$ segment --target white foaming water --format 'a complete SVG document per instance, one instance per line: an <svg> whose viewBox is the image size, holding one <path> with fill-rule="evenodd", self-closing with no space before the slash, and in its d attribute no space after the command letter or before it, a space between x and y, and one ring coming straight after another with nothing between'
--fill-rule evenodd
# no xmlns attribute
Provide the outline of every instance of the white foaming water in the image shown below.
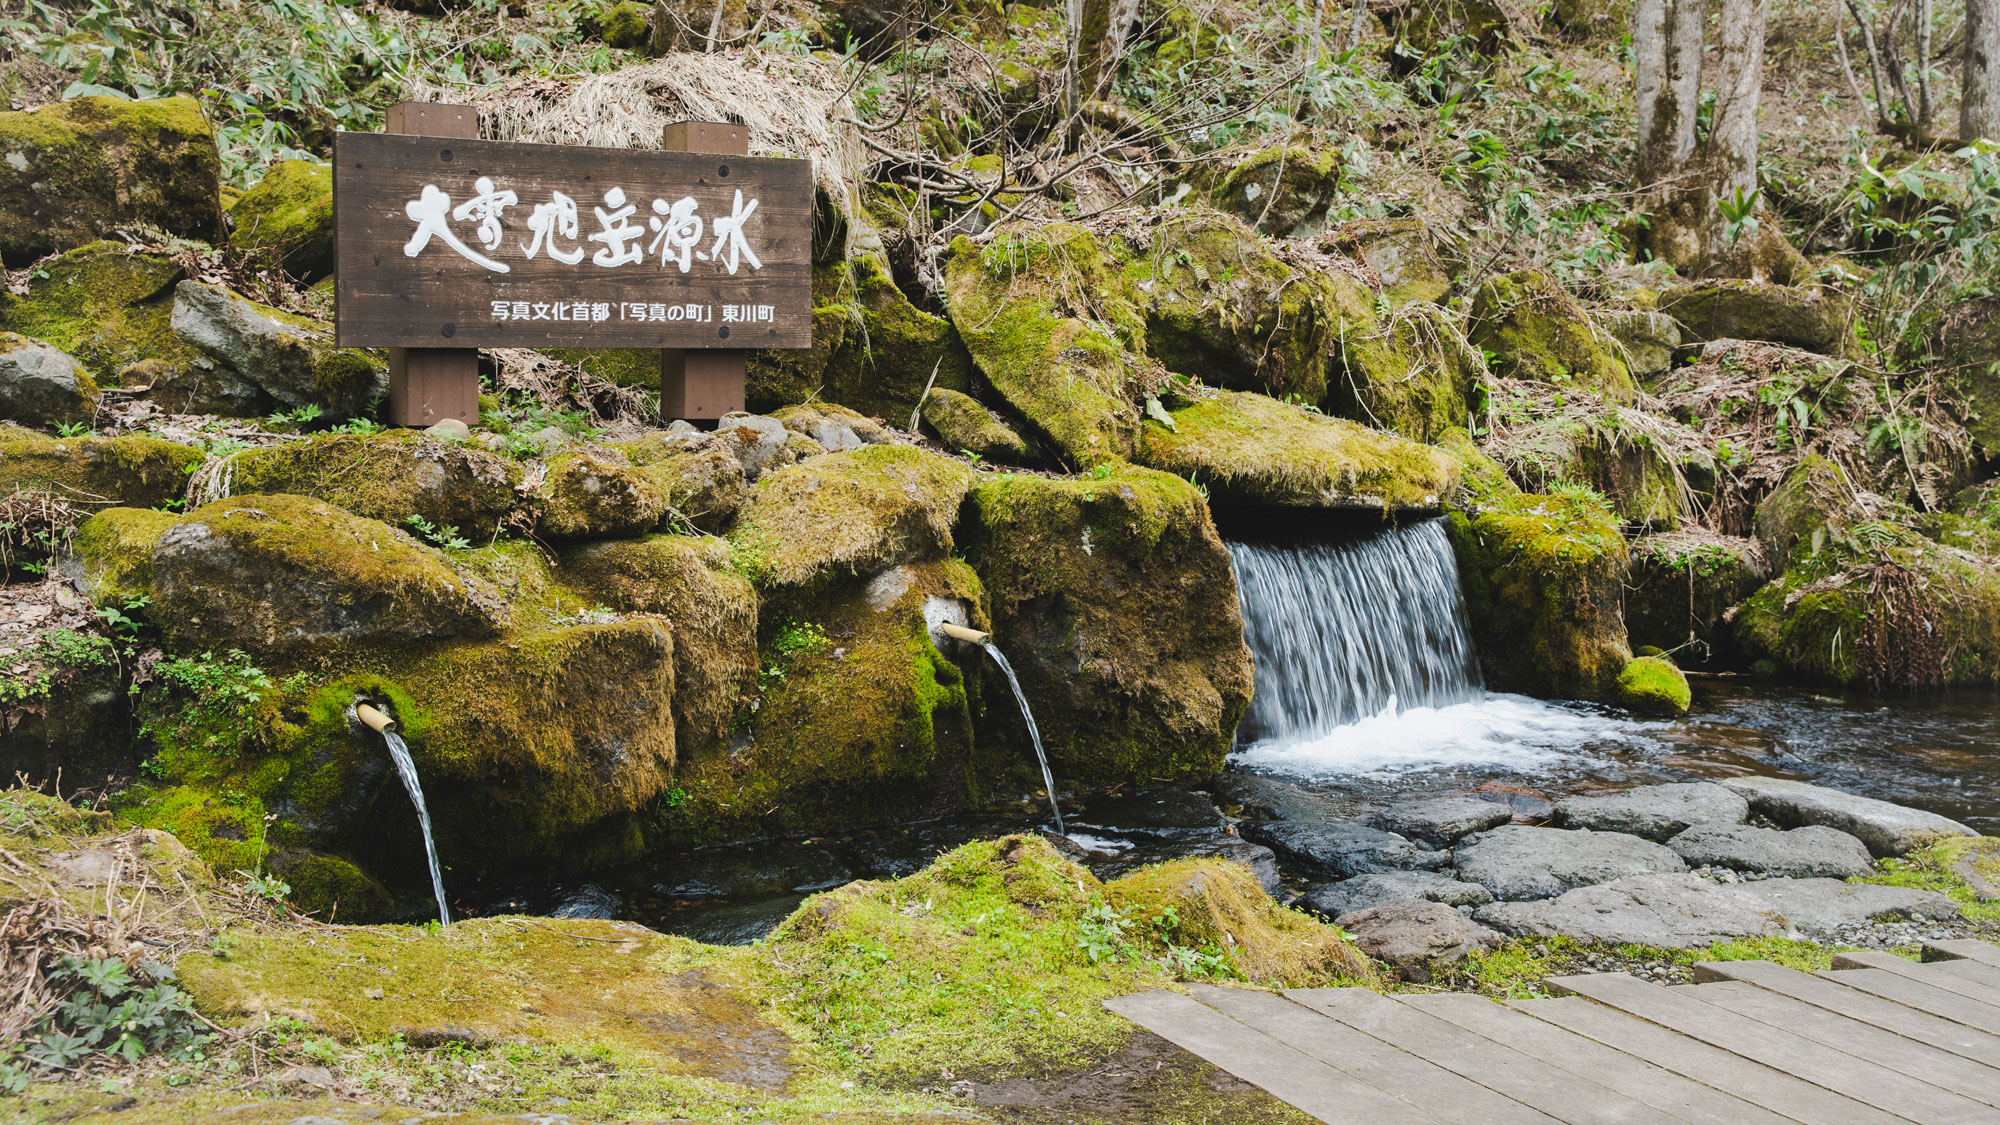
<svg viewBox="0 0 2000 1125"><path fill-rule="evenodd" d="M398 773L415 807L421 828L441 924L448 925L450 920L442 881L441 870L432 835L431 823L415 766L406 744L394 730L385 730L381 732Z"/></svg>
<svg viewBox="0 0 2000 1125"><path fill-rule="evenodd" d="M1386 777L1419 771L1463 767L1497 767L1525 773L1550 771L1578 759L1580 748L1641 741L1649 724L1620 719L1583 709L1510 694L1488 693L1474 700L1440 707L1387 708L1380 713L1303 740L1269 740L1248 746L1232 757L1236 764L1263 772L1279 773L1307 779L1364 776Z"/></svg>

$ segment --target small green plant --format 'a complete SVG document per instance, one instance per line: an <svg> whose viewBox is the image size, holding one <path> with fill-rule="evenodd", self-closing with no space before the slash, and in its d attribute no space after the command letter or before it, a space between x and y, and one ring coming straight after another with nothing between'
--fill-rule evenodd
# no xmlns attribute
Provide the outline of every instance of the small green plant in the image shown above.
<svg viewBox="0 0 2000 1125"><path fill-rule="evenodd" d="M273 428L283 428L302 430L322 416L323 410L317 403L308 403L292 410L275 412L266 418L267 425Z"/></svg>
<svg viewBox="0 0 2000 1125"><path fill-rule="evenodd" d="M439 526L421 515L408 516L405 522L409 525L423 538L439 548L451 550L466 549L471 546L470 541L460 536L457 526Z"/></svg>
<svg viewBox="0 0 2000 1125"><path fill-rule="evenodd" d="M332 427L331 433L367 436L382 432L387 427L367 416L357 416L340 425Z"/></svg>
<svg viewBox="0 0 2000 1125"><path fill-rule="evenodd" d="M70 423L57 423L55 427L58 436L64 438L72 438L84 436L89 434L93 431L88 423L72 422Z"/></svg>
<svg viewBox="0 0 2000 1125"><path fill-rule="evenodd" d="M85 958L65 954L48 976L50 988L65 994L56 1010L37 1024L22 1052L29 1062L51 1068L73 1069L77 1063L98 1055L131 1063L153 1052L185 1059L207 1040L186 993L174 984L173 970L163 963L148 961L133 969L116 958Z"/></svg>
<svg viewBox="0 0 2000 1125"><path fill-rule="evenodd" d="M246 892L276 903L282 903L291 892L291 887L275 875L262 873L261 868L257 872L237 871L246 881L244 887Z"/></svg>
<svg viewBox="0 0 2000 1125"><path fill-rule="evenodd" d="M768 654L759 675L759 691L766 691L782 682L791 668L801 659L825 652L832 646L830 640L822 627L815 623L792 620L782 625L768 646Z"/></svg>
<svg viewBox="0 0 2000 1125"><path fill-rule="evenodd" d="M157 678L168 696L164 712L142 724L141 733L159 740L188 743L223 754L234 754L251 735L256 705L272 684L268 675L254 665L244 651L232 648L219 658L211 652L168 660L158 666Z"/></svg>
<svg viewBox="0 0 2000 1125"><path fill-rule="evenodd" d="M1077 924L1077 945L1092 964L1126 960L1132 953L1125 937L1134 924L1124 913L1099 898L1087 908Z"/></svg>

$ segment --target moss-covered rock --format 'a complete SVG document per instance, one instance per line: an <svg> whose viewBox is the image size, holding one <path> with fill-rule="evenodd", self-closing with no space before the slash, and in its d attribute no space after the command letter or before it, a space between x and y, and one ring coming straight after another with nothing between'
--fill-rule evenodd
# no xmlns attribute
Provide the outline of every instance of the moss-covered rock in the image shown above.
<svg viewBox="0 0 2000 1125"><path fill-rule="evenodd" d="M1615 309L1594 313L1595 320L1623 349L1622 356L1635 378L1644 381L1655 379L1672 370L1674 353L1685 341L1678 322L1666 313L1644 309Z"/></svg>
<svg viewBox="0 0 2000 1125"><path fill-rule="evenodd" d="M1741 339L1770 341L1829 355L1845 355L1851 335L1852 310L1846 299L1819 287L1795 287L1748 280L1709 280L1670 288L1659 295L1659 311L1674 318L1696 340Z"/></svg>
<svg viewBox="0 0 2000 1125"><path fill-rule="evenodd" d="M229 238L232 246L265 264L277 264L294 277L309 282L330 275L334 269L332 167L310 161L289 159L272 163L262 178L229 209L233 227Z"/></svg>
<svg viewBox="0 0 2000 1125"><path fill-rule="evenodd" d="M1496 371L1500 374L1589 390L1615 402L1630 401L1637 388L1624 362L1615 353L1611 338L1600 330L1552 277L1539 271L1525 270L1489 279L1477 289L1472 300L1470 339L1494 354Z"/></svg>
<svg viewBox="0 0 2000 1125"><path fill-rule="evenodd" d="M743 835L823 830L938 813L964 802L973 738L964 673L933 644L925 608L940 602L974 625L984 625L980 581L966 565L948 560L897 565L870 580L842 579L823 585L809 598L786 599L782 608L766 608L759 695L749 715L749 746L690 755L676 779L685 796L661 811L669 835L683 843L735 838Z"/></svg>
<svg viewBox="0 0 2000 1125"><path fill-rule="evenodd" d="M1756 537L1761 542L1774 572L1788 570L1795 555L1808 557L1829 541L1829 533L1836 533L1860 517L1856 489L1844 470L1829 460L1816 455L1806 455L1793 465L1775 490L1758 503L1753 520Z"/></svg>
<svg viewBox="0 0 2000 1125"><path fill-rule="evenodd" d="M1339 188L1340 163L1337 151L1294 144L1269 147L1242 157L1218 178L1208 195L1213 204L1266 235L1284 237L1313 233L1323 222Z"/></svg>
<svg viewBox="0 0 2000 1125"><path fill-rule="evenodd" d="M72 250L42 265L29 279L26 293L0 295L0 327L51 343L80 360L102 387L136 383L153 387L151 399L176 412L255 414L272 402L262 389L216 369L198 350L174 334L169 327L175 285L186 276L180 264L167 256L134 252L121 241L97 241Z"/></svg>
<svg viewBox="0 0 2000 1125"><path fill-rule="evenodd" d="M1019 463L1027 457L1027 447L1021 436L1005 425L995 414L969 395L951 389L933 389L922 405L923 420L945 446L975 454L984 459L1006 463Z"/></svg>
<svg viewBox="0 0 2000 1125"><path fill-rule="evenodd" d="M238 496L269 493L299 494L327 502L361 516L403 526L413 515L441 528L457 528L471 538L488 539L514 506L521 470L515 463L487 452L413 432L391 431L371 435L327 434L237 452L230 466L231 491Z"/></svg>
<svg viewBox="0 0 2000 1125"><path fill-rule="evenodd" d="M1233 502L1326 508L1357 508L1390 511L1435 510L1457 484L1453 459L1433 448L1343 419L1332 418L1261 395L1236 392L1188 390L1182 398L1187 404L1169 411L1174 427L1148 420L1137 457L1145 465L1197 480Z"/></svg>
<svg viewBox="0 0 2000 1125"><path fill-rule="evenodd" d="M1635 538L1630 547L1630 571L1624 609L1628 635L1635 649L1650 646L1675 653L1676 662L1689 667L1732 668L1743 663L1726 614L1762 586L1769 576L1762 547L1756 540L1734 539L1698 532L1668 532Z"/></svg>
<svg viewBox="0 0 2000 1125"><path fill-rule="evenodd" d="M98 785L130 778L139 764L124 664L109 638L60 628L10 637L7 677L0 681L0 769L30 784ZM9 902L8 887L0 883L0 902Z"/></svg>
<svg viewBox="0 0 2000 1125"><path fill-rule="evenodd" d="M0 413L16 421L39 425L87 422L94 417L102 392L90 374L72 357L48 343L7 332L0 332Z"/></svg>
<svg viewBox="0 0 2000 1125"><path fill-rule="evenodd" d="M364 413L373 401L387 394L387 363L382 357L364 350L335 347L326 326L244 298L217 287L187 279L176 286L170 326L179 337L286 407L318 406L329 418L345 418Z"/></svg>
<svg viewBox="0 0 2000 1125"><path fill-rule="evenodd" d="M769 475L752 487L729 538L740 567L761 587L809 585L836 575L864 577L901 562L941 556L953 549L952 524L974 474L960 463L909 445L878 445L821 456Z"/></svg>
<svg viewBox="0 0 2000 1125"><path fill-rule="evenodd" d="M205 460L201 450L154 438L135 436L48 439L39 437L0 442L0 494L15 491L49 491L77 504L152 508L182 497L189 475Z"/></svg>
<svg viewBox="0 0 2000 1125"><path fill-rule="evenodd" d="M237 648L256 654L295 656L338 649L493 636L504 618L504 604L492 586L462 573L442 554L393 527L304 496L271 495L232 498L209 504L179 519L159 537L152 556L153 618L162 625L175 651Z"/></svg>
<svg viewBox="0 0 2000 1125"><path fill-rule="evenodd" d="M1975 443L1990 457L2000 456L2000 298L1987 297L1961 301L1941 318L1935 335L1938 357L1963 407L1964 424Z"/></svg>
<svg viewBox="0 0 2000 1125"><path fill-rule="evenodd" d="M1446 499L1450 503L1478 508L1498 505L1505 497L1522 492L1509 475L1506 468L1480 449L1466 429L1460 427L1446 431L1438 440L1436 448L1457 463L1460 484L1457 492Z"/></svg>
<svg viewBox="0 0 2000 1125"><path fill-rule="evenodd" d="M151 596L152 552L160 536L180 518L176 513L151 509L115 507L98 512L78 528L71 544L71 556L68 562L81 586L99 604L123 608L127 603Z"/></svg>
<svg viewBox="0 0 2000 1125"><path fill-rule="evenodd" d="M1079 786L1154 779L1202 779L1220 768L1250 694L1252 680L1230 560L1198 491L1179 476L1123 466L1083 478L1062 479L1009 475L986 479L969 495L963 547L990 594L996 642L1019 674L1061 782ZM981 754L986 759L989 729L1026 780L1033 754L1003 687L986 705Z"/></svg>
<svg viewBox="0 0 2000 1125"><path fill-rule="evenodd" d="M905 421L916 408L926 386L970 390L972 361L952 322L917 308L892 280L888 264L877 254L865 254L837 266L836 301L844 322L836 343L828 355L822 379L823 397L866 414ZM815 331L821 326L816 314Z"/></svg>
<svg viewBox="0 0 2000 1125"><path fill-rule="evenodd" d="M1538 491L1561 485L1588 487L1603 494L1623 523L1640 529L1671 530L1693 515L1703 489L1711 491L1716 467L1704 453L1678 462L1652 430L1664 424L1650 419L1644 428L1626 424L1632 412L1604 406L1592 396L1579 394L1557 405L1516 400L1506 433L1488 442L1487 448L1521 486Z"/></svg>
<svg viewBox="0 0 2000 1125"><path fill-rule="evenodd" d="M1365 264L1379 279L1383 296L1396 306L1413 302L1442 303L1451 291L1455 274L1464 266L1459 253L1430 225L1419 219L1354 219L1329 232L1326 244Z"/></svg>
<svg viewBox="0 0 2000 1125"><path fill-rule="evenodd" d="M1648 655L1637 657L1630 661L1618 675L1612 697L1618 705L1639 714L1675 717L1686 714L1691 702L1691 693L1685 676L1675 664L1661 656Z"/></svg>
<svg viewBox="0 0 2000 1125"><path fill-rule="evenodd" d="M1124 283L1124 266L1100 238L1079 225L1055 224L974 243L965 237L954 241L945 268L945 291L954 324L979 369L1005 404L1038 430L1055 452L1076 465L1086 467L1131 454L1138 434L1138 383L1148 368L1127 346L1145 334L1138 296Z"/></svg>
<svg viewBox="0 0 2000 1125"><path fill-rule="evenodd" d="M774 410L771 415L793 434L811 439L825 451L836 452L884 442L890 438L888 429L874 419L841 405L825 402L812 402L787 406Z"/></svg>
<svg viewBox="0 0 2000 1125"><path fill-rule="evenodd" d="M17 266L52 252L77 247L134 224L148 224L185 237L218 243L223 228L219 195L220 159L212 132L196 100L184 97L137 101L105 96L89 96L25 111L0 113L0 242L0 259Z"/></svg>
<svg viewBox="0 0 2000 1125"><path fill-rule="evenodd" d="M654 33L648 19L648 8L632 0L620 0L616 3L605 5L598 14L599 36L607 46L625 50L646 49Z"/></svg>
<svg viewBox="0 0 2000 1125"><path fill-rule="evenodd" d="M756 690L759 665L757 637L758 601L753 586L729 568L728 550L721 539L658 535L640 539L590 544L564 552L560 566L562 581L597 603L622 612L659 614L669 620L674 638L676 744L681 755L692 755L712 749L727 737L734 720Z"/></svg>
<svg viewBox="0 0 2000 1125"><path fill-rule="evenodd" d="M583 539L637 536L655 529L671 506L667 490L647 473L633 466L624 453L601 446L566 450L547 459L545 476L535 496L541 511L537 533L553 539Z"/></svg>
<svg viewBox="0 0 2000 1125"><path fill-rule="evenodd" d="M1612 694L1617 678L1631 658L1621 611L1629 555L1617 522L1600 496L1581 489L1546 495L1516 494L1474 514L1452 512L1448 523L1486 681L1490 687L1549 697L1606 698Z"/></svg>
<svg viewBox="0 0 2000 1125"><path fill-rule="evenodd" d="M631 441L612 443L612 448L626 455L636 469L666 495L670 520L677 516L699 531L719 532L735 517L746 488L743 461L721 438L698 432L656 432Z"/></svg>
<svg viewBox="0 0 2000 1125"><path fill-rule="evenodd" d="M1106 897L1114 905L1145 917L1156 917L1170 911L1176 921L1170 941L1194 948L1228 949L1235 970L1248 979L1297 987L1304 982L1334 977L1364 984L1378 979L1374 967L1336 930L1300 911L1281 906L1271 898L1245 864L1214 858L1187 858L1145 868L1107 884Z"/></svg>

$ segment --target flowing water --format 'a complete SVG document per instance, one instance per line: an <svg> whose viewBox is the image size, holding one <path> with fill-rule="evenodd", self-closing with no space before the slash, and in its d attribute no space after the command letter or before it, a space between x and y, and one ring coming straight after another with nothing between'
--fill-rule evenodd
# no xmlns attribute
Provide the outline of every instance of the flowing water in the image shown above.
<svg viewBox="0 0 2000 1125"><path fill-rule="evenodd" d="M989 640L980 645L1002 671L1009 684L1030 735L1041 770L1058 834L1066 834L1052 774L1042 742L1026 696L1013 669L998 647Z"/></svg>
<svg viewBox="0 0 2000 1125"><path fill-rule="evenodd" d="M405 743L394 730L383 730L382 736L399 775L415 807L422 832L430 873L438 908L438 916L441 924L449 924L450 918L443 885L440 865L433 838L430 818L415 766Z"/></svg>

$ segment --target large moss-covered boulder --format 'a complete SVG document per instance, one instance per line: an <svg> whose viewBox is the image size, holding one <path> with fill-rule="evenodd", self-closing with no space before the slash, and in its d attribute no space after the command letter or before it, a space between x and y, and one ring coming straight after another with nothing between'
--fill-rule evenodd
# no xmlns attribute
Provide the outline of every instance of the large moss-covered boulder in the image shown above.
<svg viewBox="0 0 2000 1125"><path fill-rule="evenodd" d="M1138 460L1145 465L1199 481L1233 502L1323 508L1435 511L1457 484L1454 459L1436 449L1343 419L1329 417L1258 394L1189 389L1169 413L1173 426L1149 419L1142 436Z"/></svg>
<svg viewBox="0 0 2000 1125"><path fill-rule="evenodd" d="M16 491L46 491L77 504L156 508L183 495L189 475L204 461L204 454L198 449L155 438L135 436L69 438L19 437L9 440L0 433L0 494Z"/></svg>
<svg viewBox="0 0 2000 1125"><path fill-rule="evenodd" d="M67 252L39 267L29 279L26 293L0 295L0 328L45 341L81 360L100 386L139 384L153 387L152 400L175 412L254 414L267 410L272 400L258 387L219 369L194 347L174 334L169 326L176 284L186 276L180 264L168 256L133 251L122 241L97 241Z"/></svg>
<svg viewBox="0 0 2000 1125"><path fill-rule="evenodd" d="M1655 379L1671 371L1675 352L1686 340L1678 322L1666 313L1648 309L1613 309L1595 313L1596 322L1623 348L1623 357L1635 378L1644 381Z"/></svg>
<svg viewBox="0 0 2000 1125"><path fill-rule="evenodd" d="M332 167L304 160L282 160L272 164L263 177L228 210L234 225L229 238L232 246L268 264L277 264L299 280L312 281L331 274L334 268Z"/></svg>
<svg viewBox="0 0 2000 1125"><path fill-rule="evenodd" d="M631 441L613 443L612 447L627 456L635 468L665 495L669 519L680 518L696 529L713 533L724 528L737 512L746 488L743 459L720 437L695 431L671 432L659 431Z"/></svg>
<svg viewBox="0 0 2000 1125"><path fill-rule="evenodd" d="M391 431L371 435L329 434L288 441L238 452L229 469L232 494L287 493L323 500L361 516L400 526L416 516L440 528L456 528L470 538L488 540L514 506L521 471L516 463L487 452L415 432Z"/></svg>
<svg viewBox="0 0 2000 1125"><path fill-rule="evenodd" d="M1354 219L1329 232L1325 244L1364 264L1379 280L1381 293L1393 304L1400 305L1413 302L1440 303L1450 294L1456 272L1463 266L1461 256L1434 227L1419 219Z"/></svg>
<svg viewBox="0 0 2000 1125"><path fill-rule="evenodd" d="M1959 302L1941 317L1935 335L1938 355L1962 405L1963 421L1971 438L1989 457L2000 455L2000 298L1987 297Z"/></svg>
<svg viewBox="0 0 2000 1125"><path fill-rule="evenodd" d="M1844 355L1851 332L1852 308L1844 298L1818 287L1796 287L1749 280L1708 280L1667 289L1659 297L1659 311L1674 318L1696 340L1741 339L1770 341L1828 355Z"/></svg>
<svg viewBox="0 0 2000 1125"><path fill-rule="evenodd" d="M1795 553L1802 557L1810 555L1826 544L1830 534L1836 533L1861 515L1857 504L1858 492L1846 472L1833 462L1817 455L1806 455L1794 464L1776 488L1758 504L1753 519L1756 537L1762 544L1774 573L1787 570Z"/></svg>
<svg viewBox="0 0 2000 1125"><path fill-rule="evenodd" d="M603 446L563 450L548 459L535 499L540 511L537 533L553 539L587 539L637 536L655 529L670 507L668 492L646 472L633 466L623 453Z"/></svg>
<svg viewBox="0 0 2000 1125"><path fill-rule="evenodd" d="M1732 668L1742 663L1727 613L1763 585L1769 576L1762 545L1754 539L1736 539L1699 531L1663 533L1638 537L1630 545L1630 573L1623 612L1633 648L1651 647L1673 652L1679 665L1695 668Z"/></svg>
<svg viewBox="0 0 2000 1125"><path fill-rule="evenodd" d="M945 294L954 324L977 365L1000 399L1044 436L1052 450L1076 466L1085 467L1132 454L1138 431L1138 380L1149 368L1128 346L1144 336L1144 324L1136 295L1124 281L1124 266L1100 237L1079 225L1053 224L1017 233L1007 232L976 245L968 237L954 240L945 266Z"/></svg>
<svg viewBox="0 0 2000 1125"><path fill-rule="evenodd" d="M174 333L287 408L318 406L329 418L346 418L366 412L372 401L387 394L388 376L386 360L368 351L335 347L325 326L190 279L177 284L170 324Z"/></svg>
<svg viewBox="0 0 2000 1125"><path fill-rule="evenodd" d="M953 548L952 526L974 474L960 463L912 446L884 444L815 457L762 478L751 490L728 537L740 566L760 587L807 586L835 576L866 577L898 563L946 555Z"/></svg>
<svg viewBox="0 0 2000 1125"><path fill-rule="evenodd" d="M1470 340L1494 354L1497 374L1586 389L1615 402L1629 401L1636 393L1636 384L1608 334L1596 327L1575 300L1548 274L1529 269L1489 279L1472 296Z"/></svg>
<svg viewBox="0 0 2000 1125"><path fill-rule="evenodd" d="M1199 492L1179 476L1122 466L1090 477L1061 479L1009 474L983 481L969 496L963 549L987 586L998 646L1018 671L1061 784L1080 786L1128 781L1205 778L1219 769L1250 696L1252 677L1231 562ZM990 729L1024 771L1033 755L1003 685L995 683L981 735L983 757Z"/></svg>
<svg viewBox="0 0 2000 1125"><path fill-rule="evenodd" d="M752 584L730 569L726 543L716 538L656 534L640 539L588 544L565 552L560 563L561 580L596 603L622 612L659 614L668 620L674 637L676 743L684 755L707 749L726 739L732 724L756 688L759 665L757 636L758 601Z"/></svg>
<svg viewBox="0 0 2000 1125"><path fill-rule="evenodd" d="M1607 698L1631 657L1622 614L1623 587L1628 569L1628 551L1616 520L1601 497L1582 489L1550 494L1515 494L1475 513L1452 512L1448 523L1485 678L1490 687L1547 697Z"/></svg>
<svg viewBox="0 0 2000 1125"><path fill-rule="evenodd" d="M1339 154L1332 150L1295 144L1275 146L1245 155L1224 172L1207 192L1211 203L1264 234L1279 238L1314 233L1323 222L1338 191L1340 170Z"/></svg>
<svg viewBox="0 0 2000 1125"><path fill-rule="evenodd" d="M980 583L967 565L949 559L898 565L868 580L839 579L776 613L768 611L763 631L761 689L748 715L749 746L689 754L676 778L685 796L661 811L669 837L689 843L893 821L947 810L966 800L968 763L974 744L965 673L932 642L926 608L948 606L953 617L982 627Z"/></svg>
<svg viewBox="0 0 2000 1125"><path fill-rule="evenodd" d="M305 496L270 495L231 498L212 503L184 516L159 537L152 556L153 619L162 624L175 651L242 649L253 654L295 656L324 651L496 635L506 607L491 585L465 574L444 555L396 528Z"/></svg>
<svg viewBox="0 0 2000 1125"><path fill-rule="evenodd" d="M64 565L66 571L98 604L121 608L127 603L151 596L152 553L161 535L181 518L175 512L115 506L98 512L78 528L72 540L70 555Z"/></svg>
<svg viewBox="0 0 2000 1125"><path fill-rule="evenodd" d="M0 417L37 425L86 422L94 416L102 394L96 382L76 359L48 343L7 332L0 332Z"/></svg>
<svg viewBox="0 0 2000 1125"><path fill-rule="evenodd" d="M72 249L137 223L154 226L178 235L210 242L220 241L222 217L219 195L220 158L213 135L197 101L184 97L137 101L105 96L90 96L26 111L0 113L0 260L18 266L54 251Z"/></svg>
<svg viewBox="0 0 2000 1125"><path fill-rule="evenodd" d="M827 358L821 384L823 397L868 415L879 415L902 424L915 409L927 385L957 390L970 390L972 361L951 322L916 307L892 280L888 265L877 253L857 256L837 267L836 305L841 311L841 331ZM822 325L816 313L815 332Z"/></svg>
<svg viewBox="0 0 2000 1125"><path fill-rule="evenodd" d="M1017 464L1026 458L1027 450L1024 440L975 398L951 389L934 389L922 404L922 420L946 447L961 450L989 460Z"/></svg>

